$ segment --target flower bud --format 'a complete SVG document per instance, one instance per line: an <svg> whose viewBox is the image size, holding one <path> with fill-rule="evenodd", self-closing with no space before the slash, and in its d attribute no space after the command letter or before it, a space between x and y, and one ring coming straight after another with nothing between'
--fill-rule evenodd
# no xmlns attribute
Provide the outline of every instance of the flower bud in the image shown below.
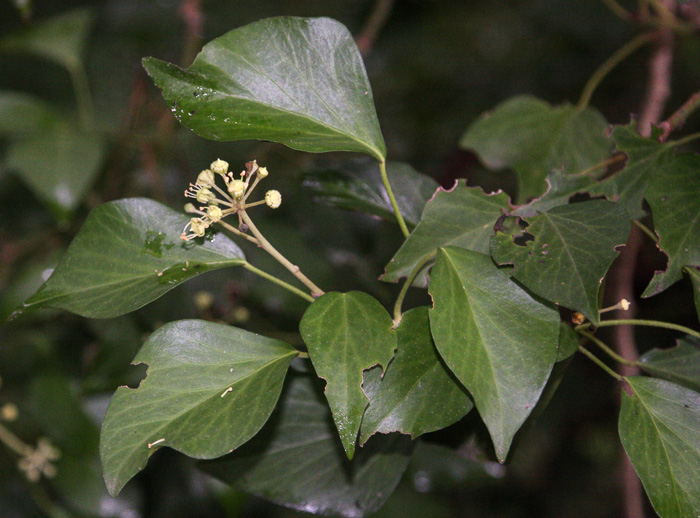
<svg viewBox="0 0 700 518"><path fill-rule="evenodd" d="M280 192L276 190L269 190L265 195L265 202L269 207L274 209L278 208L281 204L282 198Z"/></svg>
<svg viewBox="0 0 700 518"><path fill-rule="evenodd" d="M260 167L259 169L258 167L257 173L259 177L263 178L268 176L268 171L266 167Z"/></svg>
<svg viewBox="0 0 700 518"><path fill-rule="evenodd" d="M218 159L211 163L210 167L213 172L224 176L228 171L229 163L220 159Z"/></svg>
<svg viewBox="0 0 700 518"><path fill-rule="evenodd" d="M197 213L197 210L193 203L186 203L184 207L184 211L188 213Z"/></svg>
<svg viewBox="0 0 700 518"><path fill-rule="evenodd" d="M228 187L229 192L235 199L239 199L243 197L245 193L246 187L247 187L245 182L241 180L234 180L229 182Z"/></svg>
<svg viewBox="0 0 700 518"><path fill-rule="evenodd" d="M209 219L214 223L219 221L223 217L222 210L222 209L215 205L209 205L206 212Z"/></svg>
<svg viewBox="0 0 700 518"><path fill-rule="evenodd" d="M215 176L212 170L206 169L199 173L196 183L203 187L212 187L215 183Z"/></svg>

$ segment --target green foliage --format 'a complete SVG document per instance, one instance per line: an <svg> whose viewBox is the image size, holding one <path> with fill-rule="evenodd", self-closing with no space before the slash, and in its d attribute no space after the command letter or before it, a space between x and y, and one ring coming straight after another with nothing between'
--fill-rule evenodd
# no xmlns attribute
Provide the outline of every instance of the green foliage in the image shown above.
<svg viewBox="0 0 700 518"><path fill-rule="evenodd" d="M545 178L552 169L561 168L568 174L574 174L593 166L605 158L610 148L610 143L605 136L606 122L600 113L590 108L580 109L567 105L554 107L534 97L520 96L504 102L479 120L471 125L460 141L462 148L474 150L485 164L494 169L513 168L518 175L520 200L524 201L542 194L545 190Z"/></svg>
<svg viewBox="0 0 700 518"><path fill-rule="evenodd" d="M431 330L438 350L448 366L469 391L480 414L491 434L498 459L504 462L514 435L535 406L546 383L556 358L559 333L559 320L556 310L535 300L509 278L506 272L497 268L488 256L466 249L449 247L439 249L429 288L434 304L430 317Z"/></svg>
<svg viewBox="0 0 700 518"><path fill-rule="evenodd" d="M280 142L292 148L311 152L344 151L360 151L382 161L387 153L376 116L371 90L361 58L350 33L338 22L327 18L311 19L285 17L268 19L231 31L205 46L192 65L186 70L153 58L144 59L144 66L163 93L177 119L200 136L216 140L264 139Z"/></svg>
<svg viewBox="0 0 700 518"><path fill-rule="evenodd" d="M700 394L664 380L636 377L632 377L627 380L633 391L633 395L623 394L619 426L620 438L651 500L655 510L664 518L680 518L695 515L700 507Z"/></svg>
<svg viewBox="0 0 700 518"><path fill-rule="evenodd" d="M440 189L426 205L420 222L387 266L382 281L395 282L403 277L407 277L416 267L422 265L433 256L438 248L444 246L456 246L488 254L489 246L489 239L493 232L493 227L500 214L509 207L509 198L505 193L493 194L486 194L479 188L467 187L465 182L460 181L450 191ZM427 284L427 278L421 284Z"/></svg>
<svg viewBox="0 0 700 518"><path fill-rule="evenodd" d="M693 337L685 337L677 342L676 347L664 349L652 349L642 356L639 361L642 368L653 376L671 381L687 387L700 393L700 340Z"/></svg>
<svg viewBox="0 0 700 518"><path fill-rule="evenodd" d="M682 278L682 267L687 266L700 267L700 217L700 175L697 171L700 167L700 156L693 154L686 154L677 157L658 170L647 192L647 199L654 215L656 232L659 236L659 246L669 258L666 270L655 274L642 296L651 296L664 290Z"/></svg>
<svg viewBox="0 0 700 518"><path fill-rule="evenodd" d="M465 390L446 367L440 357L430 334L428 307L419 307L405 313L397 332L397 351L385 374L378 368L371 369L365 376L363 389L370 401L363 417L360 441L362 445L375 433L401 432L415 438L422 434L441 429L459 420L473 408L473 404ZM440 413L434 410L441 406Z"/></svg>
<svg viewBox="0 0 700 518"><path fill-rule="evenodd" d="M624 245L630 228L629 220L624 209L616 203L596 200L557 207L526 220L525 236L531 238L524 245L515 241L521 236L499 232L491 239L491 253L495 262L501 265L514 265L512 276L538 295L555 303L581 312L594 324L598 324L598 295L600 284L616 255L615 247Z"/></svg>
<svg viewBox="0 0 700 518"><path fill-rule="evenodd" d="M361 388L363 371L377 365L385 370L397 347L397 340L390 316L377 300L362 292L329 293L321 297L309 307L300 323L300 332L309 349L309 354L318 375L327 381L325 393L348 458L352 460L355 450L355 444L365 409L369 402Z"/></svg>
<svg viewBox="0 0 700 518"><path fill-rule="evenodd" d="M407 466L414 446L408 438L398 435L374 437L351 461L347 459L318 384L308 376L293 376L282 396L280 405L260 434L237 451L221 459L203 464L204 470L243 490L292 508L323 515L361 516L373 513L381 507L398 483Z"/></svg>
<svg viewBox="0 0 700 518"><path fill-rule="evenodd" d="M114 498L163 445L200 460L197 467L240 490L304 512L360 517L380 510L408 468L416 489L427 476L482 483L502 474L519 442L547 418L548 405L569 373L570 357L580 350L624 387L618 435L661 518L696 516L700 510L700 362L700 333L684 325L644 320L635 322L686 333L675 348L652 349L637 360L622 358L595 335L596 328L629 322L609 320L600 305L615 277L608 271L631 232L631 218L653 238L655 232L669 263L650 282L643 296L659 295L688 274L700 316L700 157L674 151L698 135L670 141L660 127L644 138L635 124L609 127L602 114L584 103L552 105L531 96L512 97L469 126L459 142L489 169L509 169L517 175L518 193L488 192L458 179L450 190L403 162L389 162L362 57L348 28L329 18L276 17L234 29L207 43L188 68L150 57L142 63L177 120L196 135L215 141L265 140L306 152L352 151L370 158L342 161L332 154L316 164L293 167L298 153L282 149L282 159L267 151L280 146L240 147L260 156L240 163L213 162L189 187L189 217L147 197L96 203L80 228L66 226L73 239L56 268L54 259L25 265L28 286L51 274L18 311L17 335L33 358L27 371L58 363L47 343L86 340L99 345L81 357L82 395L120 386L109 403L99 437L64 375L33 376L28 390L34 423L63 453L16 441L0 422L0 439L26 464L42 451L48 455L37 476L50 477L54 462L59 473L52 484L71 506L90 516L110 497L92 482L99 450L107 492ZM64 223L101 197L87 195L106 162L124 163L130 138L120 134L114 156L107 155L106 134L95 122L82 57L92 17L87 11L77 11L10 35L0 49L45 57L69 69L79 117L25 92L0 91L0 136L7 140L4 161ZM172 148L172 134L164 122L152 122L139 146L153 195L169 201L170 190L182 192L184 178L163 180L157 164ZM22 324L45 326L53 317L33 309L56 308L97 319L121 316L155 302L132 317L73 325L64 332L35 332ZM238 265L298 297L299 306L256 286L250 278L213 273L190 283L199 293L168 292L203 273ZM642 368L650 377L621 377L595 355L591 343L615 361ZM357 219L313 204L292 187L301 184L317 202L374 216ZM127 365L144 331L151 333L131 363L145 365L142 381ZM252 207L277 209L278 221L253 222ZM593 380L571 378L578 392L595 395ZM264 160L279 160L292 172L279 176ZM121 184L107 167L105 188ZM6 306L27 292L11 288ZM192 135L180 139L188 155ZM134 114L147 105L134 98ZM668 133L679 128L666 121Z"/></svg>
<svg viewBox="0 0 700 518"><path fill-rule="evenodd" d="M100 451L107 487L112 495L118 493L127 481L143 468L151 454L165 445L196 458L216 458L235 449L257 433L269 417L279 397L286 371L296 351L285 343L228 326L195 320L185 320L167 324L154 333L144 345L133 362L148 364L148 374L137 389L122 387L117 390L109 405L102 429Z"/></svg>
<svg viewBox="0 0 700 518"><path fill-rule="evenodd" d="M154 201L146 199L126 199L98 206L88 218L49 280L25 304L25 308L38 307L54 307L68 310L81 315L94 318L110 318L135 310L156 299L179 284L208 270L244 264L245 260L237 245L224 236L217 236L200 244L181 241L179 235L187 222L186 217Z"/></svg>

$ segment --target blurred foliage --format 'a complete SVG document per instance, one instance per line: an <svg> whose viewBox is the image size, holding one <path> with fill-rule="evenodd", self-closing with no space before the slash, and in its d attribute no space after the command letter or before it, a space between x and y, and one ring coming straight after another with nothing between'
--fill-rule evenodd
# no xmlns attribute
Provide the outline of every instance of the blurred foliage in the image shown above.
<svg viewBox="0 0 700 518"><path fill-rule="evenodd" d="M217 155L238 166L253 158L275 172L275 188L285 193L285 205L258 222L279 249L313 278L340 291L363 289L389 305L397 286L375 282L401 241L392 223L314 203L314 192L303 187L303 174L323 169L347 155L310 155L273 144L254 142L217 143L201 139L177 124L139 63L145 55L186 65L201 44L233 28L273 15L332 16L358 35L375 2L366 0L205 2L201 5L202 33L190 34L182 17L183 6L200 2L131 0L28 2L0 2L0 90L33 99L35 118L25 120L0 109L0 315L4 318L45 279L93 206L122 197L148 196L179 210L183 188ZM133 314L111 320L88 320L49 310L4 324L0 329L0 423L31 446L46 436L61 452L56 477L30 484L17 468L18 455L0 446L0 508L4 517L58 516L145 517L282 517L303 515L232 490L198 471L193 461L169 451L161 452L117 499L107 496L96 454L97 432L109 397L118 385L137 386L144 368L128 365L147 335L164 322L187 317L223 321L301 346L297 323L307 304L245 271L238 269L207 273ZM390 159L406 162L448 187L459 177L488 190L503 189L513 195L515 176L488 172L457 144L467 125L485 110L514 95L531 94L554 104L576 100L592 70L631 37L632 28L610 13L600 1L524 1L399 0L365 61ZM518 447L505 467L479 457L481 430L475 430L474 416L428 436L392 498L377 516L575 517L618 517L622 508L620 462L622 453L616 433L617 397L610 380L585 361L575 357L548 407L516 436ZM638 52L615 69L595 93L593 104L611 123L624 124L640 107L647 83L647 51ZM680 105L700 84L700 38L682 37L677 40L670 111ZM640 304L638 315L694 326L697 321L688 282ZM638 293L665 258L649 243L640 255ZM639 337L641 352L670 345L675 334L651 329ZM281 267L246 242L240 244L252 264L278 274ZM90 148L67 153L69 158L84 157L76 164L59 161L63 140ZM54 196L63 174L79 191L67 197ZM77 30L58 30L56 23L72 16ZM683 128L688 133L700 130L700 117L694 116ZM22 44L28 33L42 36L41 46ZM417 291L409 304L427 303L427 295Z"/></svg>

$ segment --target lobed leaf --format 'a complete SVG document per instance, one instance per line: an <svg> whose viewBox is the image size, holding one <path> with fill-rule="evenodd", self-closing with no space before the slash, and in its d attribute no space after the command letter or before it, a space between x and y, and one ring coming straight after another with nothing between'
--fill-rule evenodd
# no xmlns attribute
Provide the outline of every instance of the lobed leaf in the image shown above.
<svg viewBox="0 0 700 518"><path fill-rule="evenodd" d="M200 243L182 241L179 236L188 220L185 216L153 200L138 198L131 198L107 203L94 208L51 276L32 297L25 302L23 309L42 307L55 307L93 318L110 318L135 310L156 299L185 281L206 271L243 264L245 260L242 252L235 243L221 234Z"/></svg>
<svg viewBox="0 0 700 518"><path fill-rule="evenodd" d="M535 406L546 384L558 353L559 319L557 311L538 302L511 280L506 272L497 268L488 256L474 251L452 247L439 249L429 288L434 304L430 314L431 331L437 348L447 365L469 391L479 412L489 431L499 460L504 462L513 437Z"/></svg>
<svg viewBox="0 0 700 518"><path fill-rule="evenodd" d="M623 391L619 423L619 432L622 443L640 478L656 512L663 518L684 518L697 515L700 511L700 394L667 381L642 377L631 377L626 379L634 394L629 395Z"/></svg>
<svg viewBox="0 0 700 518"><path fill-rule="evenodd" d="M100 451L106 483L110 494L116 495L128 481L145 466L150 455L165 445L195 458L215 458L230 452L253 437L266 422L278 399L289 364L297 354L295 349L283 342L224 325L197 320L184 320L166 324L151 335L133 362L149 365L147 376L136 390L120 386L110 402L102 427Z"/></svg>
<svg viewBox="0 0 700 518"><path fill-rule="evenodd" d="M630 229L630 220L625 210L618 204L602 200L593 200L557 207L526 220L529 224L525 230L525 237L532 238L523 244L518 240L521 236L499 232L491 239L491 253L495 262L500 265L513 265L512 275L534 293L555 303L582 312L594 325L599 322L598 295L603 278L617 254L615 247L622 245L626 242Z"/></svg>
<svg viewBox="0 0 700 518"><path fill-rule="evenodd" d="M570 105L553 106L532 96L518 96L505 101L470 126L460 140L460 147L474 151L486 166L495 169L510 167L517 173L519 184L519 198L521 202L542 195L546 189L545 179L552 169L561 169L575 173L586 169L604 160L610 149L610 143L606 136L607 123L599 112L589 107L581 111Z"/></svg>
<svg viewBox="0 0 700 518"><path fill-rule="evenodd" d="M700 267L700 155L686 154L669 161L658 170L646 194L646 198L652 210L655 230L659 237L659 248L669 257L666 271L657 271L641 297L647 297L660 293L682 278L682 270L684 266Z"/></svg>
<svg viewBox="0 0 700 518"><path fill-rule="evenodd" d="M363 414L369 402L362 389L363 371L379 364L384 371L394 354L397 343L396 333L392 328L392 320L390 316L378 301L366 293L354 291L347 293L327 293L310 305L300 322L300 332L308 348L310 358L318 375L327 381L325 392L337 428L348 458L353 458L357 436L360 429Z"/></svg>
<svg viewBox="0 0 700 518"><path fill-rule="evenodd" d="M640 367L653 376L677 383L700 393L700 340L691 336L687 336L679 340L675 347L667 349L653 349L644 354L639 360Z"/></svg>
<svg viewBox="0 0 700 518"><path fill-rule="evenodd" d="M248 139L263 139L282 143L294 149L311 152L354 151L365 153L381 161L387 154L374 107L371 89L360 54L350 33L341 23L328 18L277 17L265 19L231 31L207 44L190 67L185 70L154 58L144 58L143 65L155 83L160 87L176 118L184 125L202 137L220 141Z"/></svg>
<svg viewBox="0 0 700 518"><path fill-rule="evenodd" d="M319 515L330 515L354 518L368 515L378 510L390 496L407 467L414 445L407 437L399 435L374 437L350 462L345 456L326 403L322 399L316 381L307 376L296 376L291 378L280 400L280 405L260 433L248 443L232 454L217 460L200 463L202 469L241 490L291 508Z"/></svg>
<svg viewBox="0 0 700 518"><path fill-rule="evenodd" d="M510 208L508 195L504 193L486 194L479 188L466 187L466 181L458 181L451 190L439 189L426 205L419 223L387 266L384 274L381 279L388 282L396 282L403 277L407 277L416 266L424 261L440 247L452 245L488 254L489 246L489 239L493 232L494 225L503 212ZM427 285L427 277L416 281L423 285Z"/></svg>
<svg viewBox="0 0 700 518"><path fill-rule="evenodd" d="M688 274L691 280L693 290L695 306L699 321L700 319L700 266L695 266L693 267L689 266L684 269Z"/></svg>
<svg viewBox="0 0 700 518"><path fill-rule="evenodd" d="M363 418L360 439L362 445L375 433L399 432L410 435L414 439L422 434L441 429L456 422L469 412L474 406L465 389L453 376L438 354L430 333L428 307L419 307L404 313L397 334L398 350L383 377L378 367L365 373L363 388L370 401Z"/></svg>

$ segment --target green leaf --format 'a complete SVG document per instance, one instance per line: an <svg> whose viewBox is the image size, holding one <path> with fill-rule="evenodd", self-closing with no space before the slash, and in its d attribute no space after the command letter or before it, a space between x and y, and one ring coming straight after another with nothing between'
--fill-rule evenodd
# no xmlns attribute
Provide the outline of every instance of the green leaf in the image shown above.
<svg viewBox="0 0 700 518"><path fill-rule="evenodd" d="M619 431L622 443L640 478L656 512L663 518L685 518L698 515L700 511L700 394L667 381L642 377L631 377L627 380L633 391L632 397L623 391L619 425Z"/></svg>
<svg viewBox="0 0 700 518"><path fill-rule="evenodd" d="M490 237L493 233L493 226L504 210L510 209L508 196L504 193L486 194L479 188L466 187L466 181L458 181L451 190L439 189L425 207L420 222L386 267L386 272L380 279L389 282L396 282L403 277L407 277L416 266L423 262L441 246L452 245L488 254ZM417 282L427 285L427 276Z"/></svg>
<svg viewBox="0 0 700 518"><path fill-rule="evenodd" d="M525 230L525 237L533 237L523 244L517 240L523 237L499 232L491 239L491 253L495 262L500 265L509 264L515 266L512 275L534 293L555 303L581 312L595 325L599 322L598 305L598 294L602 280L617 254L615 247L625 244L630 230L630 221L625 210L618 204L602 200L593 200L553 208L549 211L527 219L528 226Z"/></svg>
<svg viewBox="0 0 700 518"><path fill-rule="evenodd" d="M610 201L617 201L625 208L632 219L642 218L646 213L642 206L645 193L653 177L656 170L671 158L676 144L672 142L660 143L656 132L650 137L642 137L637 133L636 123L625 126L615 126L612 133L612 138L615 142L617 150L627 154L628 160L624 168L610 177L597 183L586 190L593 195L605 195Z"/></svg>
<svg viewBox="0 0 700 518"><path fill-rule="evenodd" d="M0 51L18 52L32 54L54 61L70 70L74 70L81 66L83 49L90 29L95 18L89 9L77 9L72 11L50 18L3 39L0 43Z"/></svg>
<svg viewBox="0 0 700 518"><path fill-rule="evenodd" d="M63 219L77 207L99 172L106 149L101 137L96 132L81 129L73 123L62 119L54 122L33 135L12 142L7 152L6 161L8 168L16 170L36 195L49 206L59 219Z"/></svg>
<svg viewBox="0 0 700 518"><path fill-rule="evenodd" d="M362 421L360 440L362 445L375 433L388 433L396 431L410 435L414 439L422 434L441 429L459 420L473 408L473 404L465 390L444 364L435 348L430 332L428 307L419 307L404 313L397 333L398 349L383 378L378 367L366 373L363 388L370 400Z"/></svg>
<svg viewBox="0 0 700 518"><path fill-rule="evenodd" d="M0 136L19 137L30 136L55 124L61 117L59 113L47 103L36 97L28 94L9 91L0 91Z"/></svg>
<svg viewBox="0 0 700 518"><path fill-rule="evenodd" d="M371 162L352 161L337 168L304 174L304 186L312 190L315 198L338 207L366 212L389 220L396 221L392 206L382 182L378 164ZM414 226L418 224L425 205L439 187L438 183L430 177L417 172L408 164L397 162L387 162L387 174L402 215L407 224Z"/></svg>
<svg viewBox="0 0 700 518"><path fill-rule="evenodd" d="M131 477L143 468L151 454L161 447L168 446L195 458L215 458L230 452L253 437L266 422L278 399L289 364L298 352L283 342L224 325L197 320L184 320L167 324L153 333L134 360L135 364L144 363L149 366L147 376L137 389L118 388L108 407L101 431L100 451L106 483L110 494L116 495Z"/></svg>
<svg viewBox="0 0 700 518"><path fill-rule="evenodd" d="M684 271L688 273L691 279L694 296L696 311L698 315L698 319L700 319L700 267L696 266L692 267L689 266L684 268Z"/></svg>
<svg viewBox="0 0 700 518"><path fill-rule="evenodd" d="M577 352L579 343L578 335L571 326L563 322L560 325L559 339L558 352L556 360L558 362L565 360Z"/></svg>
<svg viewBox="0 0 700 518"><path fill-rule="evenodd" d="M547 175L548 190L543 196L518 209L514 214L524 216L532 215L538 212L544 212L556 206L568 204L571 197L580 193L587 193L592 196L605 196L608 200L619 202L625 209L633 220L644 216L645 212L642 206L645 193L656 169L671 158L676 142L660 143L656 137L642 137L636 131L635 123L626 126L615 126L612 133L612 138L616 145L617 151L625 153L628 159L624 167L611 176L603 178L607 172L605 167L577 172L555 169Z"/></svg>
<svg viewBox="0 0 700 518"><path fill-rule="evenodd" d="M282 143L294 149L311 152L354 151L365 153L381 161L387 154L374 107L371 89L361 57L351 35L343 25L329 18L278 17L265 19L231 31L207 44L187 70L153 58L144 58L143 64L152 79L163 91L163 95L180 122L200 136L221 141L248 139L263 139Z"/></svg>
<svg viewBox="0 0 700 518"><path fill-rule="evenodd" d="M686 336L678 341L677 346L669 349L660 349L656 348L644 354L639 360L640 367L653 376L675 382L700 393L700 340L690 336Z"/></svg>
<svg viewBox="0 0 700 518"><path fill-rule="evenodd" d="M408 464L414 444L406 437L398 434L375 437L350 461L346 458L331 419L330 413L316 381L307 376L293 376L289 381L277 409L261 432L247 444L232 454L218 460L200 463L202 469L239 489L282 505L314 514L357 518L368 515L378 510L392 493Z"/></svg>
<svg viewBox="0 0 700 518"><path fill-rule="evenodd" d="M647 297L660 293L682 278L682 267L687 266L700 266L700 154L684 154L676 157L658 170L646 194L646 198L652 210L655 230L659 237L659 247L669 258L666 271L657 271L641 297Z"/></svg>
<svg viewBox="0 0 700 518"><path fill-rule="evenodd" d="M363 371L379 364L383 371L393 356L397 343L396 334L392 328L392 318L377 300L365 293L354 291L347 293L327 293L315 301L306 311L300 324L300 332L308 348L310 357L318 376L327 381L325 392L337 428L348 458L352 459L363 413L369 402L362 389Z"/></svg>
<svg viewBox="0 0 700 518"><path fill-rule="evenodd" d="M519 182L519 198L521 202L541 195L546 189L545 178L552 169L559 168L575 173L586 169L604 160L610 149L610 143L606 136L607 123L600 113L590 107L580 111L571 105L552 106L545 102L530 96L518 96L503 102L470 126L460 140L460 146L474 151L486 166L495 169L510 167L517 173Z"/></svg>
<svg viewBox="0 0 700 518"><path fill-rule="evenodd" d="M429 288L434 304L430 314L431 329L437 349L451 370L470 392L477 408L491 435L498 459L504 462L514 435L537 403L557 356L559 333L559 317L556 309L545 306L536 301L514 282L505 271L498 269L487 255L469 250L449 247L439 249Z"/></svg>
<svg viewBox="0 0 700 518"><path fill-rule="evenodd" d="M93 210L56 269L39 291L25 302L24 309L34 307L55 307L93 318L110 318L135 310L158 298L179 284L203 272L245 263L244 257L237 245L223 235L216 235L200 244L182 241L179 236L188 220L185 216L157 202L147 199L131 198L103 204Z"/></svg>

